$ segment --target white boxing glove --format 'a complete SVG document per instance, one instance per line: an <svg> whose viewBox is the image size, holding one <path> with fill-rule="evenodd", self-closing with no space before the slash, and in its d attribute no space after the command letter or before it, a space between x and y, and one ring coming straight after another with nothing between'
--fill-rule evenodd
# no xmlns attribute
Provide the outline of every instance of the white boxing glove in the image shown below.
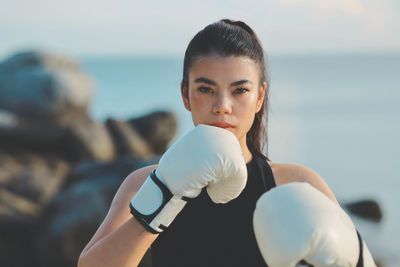
<svg viewBox="0 0 400 267"><path fill-rule="evenodd" d="M247 168L244 160L239 142L235 135L229 131L221 128L205 125L198 125L170 147L162 156L156 170L149 176L130 202L131 213L152 233L160 233L169 225L184 207L187 201L198 196L203 188L207 186L207 192L214 203L225 203L237 197L245 187L247 180Z"/></svg>
<svg viewBox="0 0 400 267"><path fill-rule="evenodd" d="M316 267L372 267L376 266L366 245L361 239L348 215L336 204L321 192L307 183L296 182L278 186L263 194L257 202L253 220L254 229L258 245L266 263L271 267L292 267L302 261Z"/></svg>

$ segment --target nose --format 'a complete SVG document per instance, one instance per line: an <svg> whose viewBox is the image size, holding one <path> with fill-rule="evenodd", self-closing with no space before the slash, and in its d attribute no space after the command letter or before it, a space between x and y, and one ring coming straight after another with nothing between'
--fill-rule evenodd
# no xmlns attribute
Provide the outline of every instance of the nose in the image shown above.
<svg viewBox="0 0 400 267"><path fill-rule="evenodd" d="M228 96L222 95L217 96L217 97L213 106L213 113L220 114L231 114L232 110L232 106L231 101Z"/></svg>

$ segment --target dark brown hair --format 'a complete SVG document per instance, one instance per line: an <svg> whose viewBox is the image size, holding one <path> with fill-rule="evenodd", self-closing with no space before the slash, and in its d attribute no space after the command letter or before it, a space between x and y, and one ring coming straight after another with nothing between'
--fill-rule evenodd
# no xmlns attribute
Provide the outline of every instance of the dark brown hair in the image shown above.
<svg viewBox="0 0 400 267"><path fill-rule="evenodd" d="M261 43L253 30L248 25L241 21L236 21L224 19L207 26L193 37L188 46L185 53L183 69L183 77L181 85L181 91L185 94L188 87L188 73L194 61L200 57L215 55L226 57L231 56L243 56L248 57L253 60L258 64L260 72L259 86L262 86L263 82L267 83L264 102L259 112L256 113L253 124L246 136L246 142L251 152L257 154L263 158L268 160L267 153L268 144L267 137L268 113L268 106L269 80L263 51Z"/></svg>

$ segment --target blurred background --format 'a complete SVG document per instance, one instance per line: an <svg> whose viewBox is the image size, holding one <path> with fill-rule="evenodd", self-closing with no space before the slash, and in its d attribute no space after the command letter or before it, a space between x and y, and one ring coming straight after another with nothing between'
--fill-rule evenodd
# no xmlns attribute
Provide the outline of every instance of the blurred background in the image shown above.
<svg viewBox="0 0 400 267"><path fill-rule="evenodd" d="M84 0L56 1L52 0L20 1L0 1L0 266L76 266L77 257L104 217L114 194L123 179L134 169L157 161L170 142L181 136L193 126L190 115L181 104L179 85L182 77L183 57L187 45L194 35L208 24L224 18L245 21L257 33L267 54L270 78L270 101L268 153L273 161L303 164L317 171L328 183L344 207L348 210L380 266L400 266L400 213L399 208L400 168L400 82L400 2L395 0L360 0L196 1L124 1Z"/></svg>

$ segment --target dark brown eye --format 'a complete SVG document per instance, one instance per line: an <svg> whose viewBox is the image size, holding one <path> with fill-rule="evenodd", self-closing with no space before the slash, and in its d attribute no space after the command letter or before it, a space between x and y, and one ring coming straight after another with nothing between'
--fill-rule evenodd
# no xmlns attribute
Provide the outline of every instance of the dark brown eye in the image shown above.
<svg viewBox="0 0 400 267"><path fill-rule="evenodd" d="M199 87L197 90L202 93L211 93L212 91L213 90L209 87Z"/></svg>
<svg viewBox="0 0 400 267"><path fill-rule="evenodd" d="M241 87L240 88L236 88L234 91L235 94L241 94L245 93L249 91L247 88Z"/></svg>

